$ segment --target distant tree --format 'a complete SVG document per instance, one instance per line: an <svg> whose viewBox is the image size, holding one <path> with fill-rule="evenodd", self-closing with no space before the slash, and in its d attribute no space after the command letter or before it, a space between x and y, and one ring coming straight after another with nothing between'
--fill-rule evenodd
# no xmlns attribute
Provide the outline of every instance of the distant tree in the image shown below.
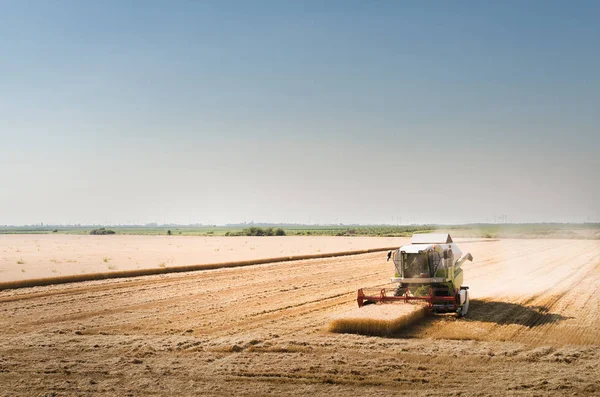
<svg viewBox="0 0 600 397"><path fill-rule="evenodd" d="M107 229L103 228L98 228L100 229L95 229L91 231L90 232L91 235L109 235L114 234L116 233L112 230Z"/></svg>
<svg viewBox="0 0 600 397"><path fill-rule="evenodd" d="M167 232L167 236L168 234L169 236L173 234L172 233L171 230L168 230Z"/></svg>
<svg viewBox="0 0 600 397"><path fill-rule="evenodd" d="M284 229L279 229L275 230L271 227L264 229L260 227L252 227L243 229L241 233L232 233L227 234L230 236L236 235L253 236L266 236L285 235Z"/></svg>

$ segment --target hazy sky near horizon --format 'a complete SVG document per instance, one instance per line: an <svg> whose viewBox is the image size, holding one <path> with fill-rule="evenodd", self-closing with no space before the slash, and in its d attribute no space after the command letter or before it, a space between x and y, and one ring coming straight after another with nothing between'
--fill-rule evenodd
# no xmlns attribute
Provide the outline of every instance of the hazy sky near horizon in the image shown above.
<svg viewBox="0 0 600 397"><path fill-rule="evenodd" d="M329 1L0 1L0 224L183 223L275 222L324 223L454 223L491 221L503 213L513 222L558 221L600 221L600 1L566 1L440 2L367 0Z"/></svg>

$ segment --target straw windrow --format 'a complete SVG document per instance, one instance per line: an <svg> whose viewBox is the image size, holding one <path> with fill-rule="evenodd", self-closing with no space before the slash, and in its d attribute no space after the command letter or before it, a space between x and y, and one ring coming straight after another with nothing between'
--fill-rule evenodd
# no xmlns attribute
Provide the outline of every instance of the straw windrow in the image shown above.
<svg viewBox="0 0 600 397"><path fill-rule="evenodd" d="M427 306L422 304L391 304L369 305L354 310L348 313L343 314L333 319L329 326L329 331L339 333L353 333L367 335L388 336L406 326L415 322L424 317L427 311Z"/></svg>

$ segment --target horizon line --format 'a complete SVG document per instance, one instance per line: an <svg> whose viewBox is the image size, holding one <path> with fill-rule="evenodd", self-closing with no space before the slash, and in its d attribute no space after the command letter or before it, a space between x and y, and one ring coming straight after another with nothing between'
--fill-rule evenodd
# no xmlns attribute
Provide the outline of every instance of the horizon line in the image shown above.
<svg viewBox="0 0 600 397"><path fill-rule="evenodd" d="M538 222L477 222L455 223L420 223L402 224L380 223L296 223L248 222L219 224L210 224L194 223L186 224L166 223L160 224L156 223L136 224L53 224L5 224L0 224L0 228L4 229L13 228L68 228L111 227L151 228L153 227L164 228L171 227L210 228L247 226L251 227L256 226L286 226L329 227L362 226L366 227L373 226L400 227L423 226L461 226L484 225L547 225L551 224L560 225L600 225L600 222L589 221L577 222L542 221Z"/></svg>

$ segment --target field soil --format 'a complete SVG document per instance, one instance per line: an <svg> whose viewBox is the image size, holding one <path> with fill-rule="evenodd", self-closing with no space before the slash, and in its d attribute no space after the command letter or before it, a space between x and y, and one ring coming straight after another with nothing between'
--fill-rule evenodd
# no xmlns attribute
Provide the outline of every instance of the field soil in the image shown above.
<svg viewBox="0 0 600 397"><path fill-rule="evenodd" d="M60 396L65 395L225 395L248 396L277 395L497 395L600 395L600 240L502 240L460 243L461 250L472 253L475 261L465 265L465 284L470 286L471 306L468 318L458 319L452 316L432 316L390 337L374 337L326 332L330 318L355 308L355 291L360 287L386 286L394 272L391 263L385 261L385 252L234 268L1 291L0 296L0 395Z"/></svg>
<svg viewBox="0 0 600 397"><path fill-rule="evenodd" d="M0 235L0 282L120 271L150 268L165 268L188 265L220 263L287 256L334 253L345 251L356 251L377 248L393 247L403 243L409 239L365 237L304 236L268 237L219 237L107 235L102 236L54 234L30 235Z"/></svg>

